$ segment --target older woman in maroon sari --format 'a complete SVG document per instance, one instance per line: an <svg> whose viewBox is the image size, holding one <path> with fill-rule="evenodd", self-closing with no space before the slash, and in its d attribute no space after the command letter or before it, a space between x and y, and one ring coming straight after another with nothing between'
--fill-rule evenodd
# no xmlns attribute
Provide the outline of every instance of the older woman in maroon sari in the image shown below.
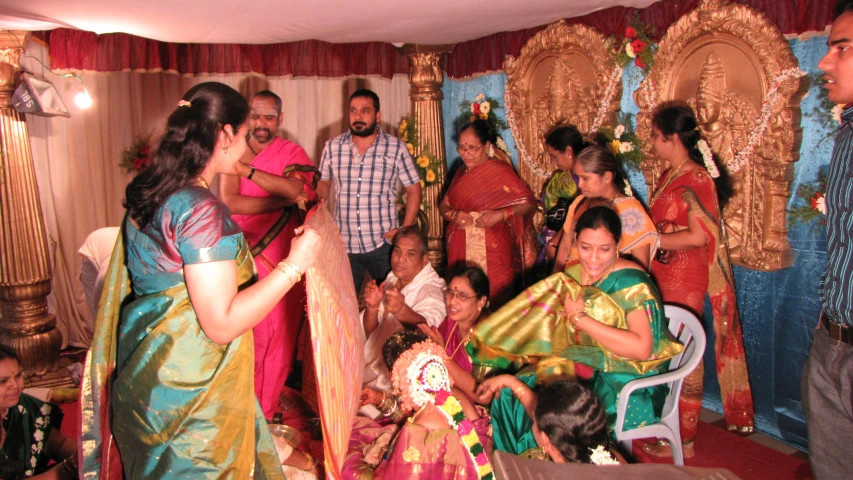
<svg viewBox="0 0 853 480"><path fill-rule="evenodd" d="M532 192L518 176L509 162L493 156L498 152L494 147L497 138L486 121L476 120L460 130L458 151L465 165L457 172L440 206L441 215L449 222L446 235L447 241L448 267L453 268L465 265L480 267L487 273L491 284L491 302L497 308L513 297L523 282L524 272L532 267L538 254L538 243L532 225L532 215L536 208L536 200Z"/></svg>

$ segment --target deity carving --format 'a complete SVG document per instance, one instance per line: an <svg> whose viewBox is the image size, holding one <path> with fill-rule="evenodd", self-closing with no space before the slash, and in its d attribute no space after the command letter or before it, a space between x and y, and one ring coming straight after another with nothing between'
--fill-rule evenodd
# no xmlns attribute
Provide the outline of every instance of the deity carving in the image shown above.
<svg viewBox="0 0 853 480"><path fill-rule="evenodd" d="M508 56L504 68L508 75L505 97L508 121L519 152L519 173L535 193L541 191L542 185L555 168L544 150L544 136L557 125L574 124L581 132L588 133L600 109L605 113L600 117L605 124L614 120L619 107L621 83L612 89L613 95L605 100L603 87L619 67L611 55L612 43L596 30L583 25L567 25L563 20L550 25L529 40L522 49L518 58Z"/></svg>
<svg viewBox="0 0 853 480"><path fill-rule="evenodd" d="M701 132L730 175L736 193L722 212L732 263L754 269L770 271L790 266L792 258L786 227L787 207L794 162L798 159L799 121L799 103L804 92L797 69L797 62L789 45L776 26L764 14L744 5L722 0L702 0L699 6L671 25L659 44L654 64L634 96L641 111L637 117L637 133L644 141L645 159L641 166L651 190L662 174L662 164L650 151L651 117L658 105L673 100L687 103L695 110Z"/></svg>
<svg viewBox="0 0 853 480"><path fill-rule="evenodd" d="M706 58L700 74L697 92L688 102L695 111L703 136L724 165L729 165L738 153L747 146L749 135L758 119L758 113L747 98L738 92L727 88L725 66L720 56L713 50ZM743 224L743 177L735 174L732 178L734 185L734 195L729 201L724 219L727 226L729 249L737 249L741 243L741 229L737 227Z"/></svg>
<svg viewBox="0 0 853 480"><path fill-rule="evenodd" d="M537 138L542 139L552 129L558 125L569 124L574 125L582 132L588 131L591 121L589 108L585 108L590 102L589 88L583 88L581 83L570 63L563 58L558 58L551 67L544 91L535 104L535 109L537 120ZM543 150L540 155L545 155Z"/></svg>

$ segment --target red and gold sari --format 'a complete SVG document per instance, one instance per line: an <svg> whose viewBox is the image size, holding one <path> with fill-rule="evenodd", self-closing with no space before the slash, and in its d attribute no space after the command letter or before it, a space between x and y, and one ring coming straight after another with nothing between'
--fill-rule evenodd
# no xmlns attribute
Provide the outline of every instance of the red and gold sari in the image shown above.
<svg viewBox="0 0 853 480"><path fill-rule="evenodd" d="M664 176L658 184L663 186L655 191L650 201L650 213L655 224L668 223L684 227L688 226L688 213L692 212L698 217L708 241L706 245L698 248L670 251L670 261L665 264L657 260L652 261L651 272L656 281L665 302L683 305L698 315L702 312L705 294L709 294L714 316L713 326L715 334L715 359L724 412L729 429L752 430L754 413L740 322L736 303L734 283L714 182L705 169L692 169L671 180ZM699 413L701 409L703 365L696 369L685 381L680 404L682 439L686 443L695 438Z"/></svg>
<svg viewBox="0 0 853 480"><path fill-rule="evenodd" d="M461 264L480 266L490 279L490 296L493 307L499 306L513 297L520 287L524 286L525 272L532 278L530 270L535 262L538 252L538 243L532 224L532 214L521 217L514 217L488 228L482 228L471 225L463 226L451 221L448 225L446 234L447 242L448 266L452 268ZM452 181L447 194L448 202L453 210L478 213L488 210L495 210L526 203L537 203L533 193L518 176L511 165L502 160L492 159L483 162L472 169L462 167Z"/></svg>

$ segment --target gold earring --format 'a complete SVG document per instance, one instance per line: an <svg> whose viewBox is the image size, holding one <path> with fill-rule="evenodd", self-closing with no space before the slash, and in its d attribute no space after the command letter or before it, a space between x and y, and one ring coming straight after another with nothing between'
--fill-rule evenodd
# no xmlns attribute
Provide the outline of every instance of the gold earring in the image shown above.
<svg viewBox="0 0 853 480"><path fill-rule="evenodd" d="M223 147L224 153L225 154L227 155L227 146L225 146Z"/></svg>

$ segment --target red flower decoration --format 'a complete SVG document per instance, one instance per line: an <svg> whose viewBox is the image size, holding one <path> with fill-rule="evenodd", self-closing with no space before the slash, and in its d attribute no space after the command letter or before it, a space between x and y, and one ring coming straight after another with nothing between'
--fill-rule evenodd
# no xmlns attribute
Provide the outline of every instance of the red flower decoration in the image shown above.
<svg viewBox="0 0 853 480"><path fill-rule="evenodd" d="M476 115L480 115L481 111L480 110L480 104L476 102L474 102L473 104L472 102L473 112Z"/></svg>
<svg viewBox="0 0 853 480"><path fill-rule="evenodd" d="M634 63L639 67L644 69L648 67L647 63L643 61L640 57L637 57Z"/></svg>
<svg viewBox="0 0 853 480"><path fill-rule="evenodd" d="M148 157L150 150L148 145L141 145L139 153L140 157Z"/></svg>
<svg viewBox="0 0 853 480"><path fill-rule="evenodd" d="M439 406L442 406L450 396L450 392L443 390L437 393L435 397L435 404Z"/></svg>
<svg viewBox="0 0 853 480"><path fill-rule="evenodd" d="M639 55L640 53L648 44L642 40L638 38L631 42L631 44L633 49L636 54Z"/></svg>
<svg viewBox="0 0 853 480"><path fill-rule="evenodd" d="M635 28L631 26L627 26L625 32L625 37L631 39L637 38L637 32Z"/></svg>

